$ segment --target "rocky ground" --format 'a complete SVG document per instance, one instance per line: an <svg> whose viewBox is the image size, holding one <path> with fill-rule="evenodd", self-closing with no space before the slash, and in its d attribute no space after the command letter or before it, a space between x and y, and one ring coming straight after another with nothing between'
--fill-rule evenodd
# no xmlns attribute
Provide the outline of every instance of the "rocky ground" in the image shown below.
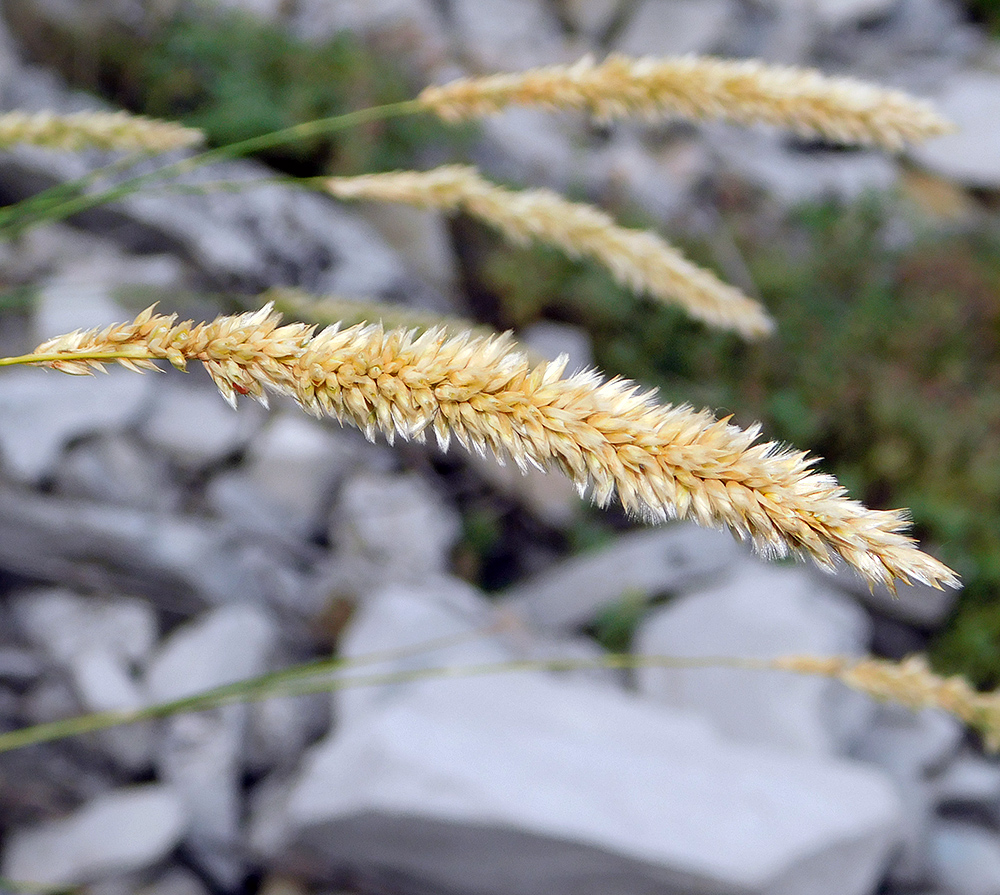
<svg viewBox="0 0 1000 895"><path fill-rule="evenodd" d="M1000 768L947 716L878 706L829 681L744 672L647 670L633 675L590 671L429 680L236 705L0 755L0 883L108 894L201 895L209 892L528 895L658 893L717 895L999 895ZM565 559L556 546L584 512L571 487L556 476L519 476L472 457L445 458L424 447L387 448L277 402L268 412L249 403L234 414L199 373L66 378L41 370L9 370L0 377L0 729L174 699L330 652L353 658L396 652L365 671L403 671L521 659L598 656L601 648L583 632L623 596L645 609L631 648L648 654L762 656L790 653L900 655L920 647L948 613L954 595L906 588L898 601L844 578L760 562L726 535L677 525L627 531L595 551ZM341 28L401 35L428 77L565 60L610 48L632 53L721 52L848 71L934 96L963 129L903 159L803 145L768 132L619 127L596 135L576 122L519 111L490 120L476 154L494 175L627 199L666 224L704 222L703 184L722 173L742 179L782 207L811 198L889 188L912 169L970 189L1000 188L1000 55L946 0L549 0L381 0L377 2L248 0L240 5L314 40ZM129 317L122 289L181 295L212 288L251 292L280 283L455 311L455 265L444 221L431 215L370 216L276 186L239 194L139 195L78 223L52 225L0 246L0 281L38 290L32 307L4 313L0 351L15 354L55 334ZM513 584L489 597L459 577L468 493L504 504L519 521L509 550ZM86 105L51 73L24 63L15 38L0 30L0 108L68 108ZM0 158L0 192L7 200L87 171L103 159L15 150ZM587 362L587 334L552 323L525 335L530 345ZM242 161L205 172L208 179L258 177L259 165ZM102 14L136 18L144 5L108 1ZM445 637L451 645L413 655L405 648ZM38 15L72 16L73 9L38 3Z"/></svg>

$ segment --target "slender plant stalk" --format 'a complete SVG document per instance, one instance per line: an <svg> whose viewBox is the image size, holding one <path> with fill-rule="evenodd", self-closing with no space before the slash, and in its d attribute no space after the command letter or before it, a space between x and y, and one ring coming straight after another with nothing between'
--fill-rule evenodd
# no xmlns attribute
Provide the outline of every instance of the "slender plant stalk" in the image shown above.
<svg viewBox="0 0 1000 895"><path fill-rule="evenodd" d="M467 643L497 632L501 626L493 625L481 629L436 638L401 648L370 653L355 657L337 657L298 664L275 672L271 672L207 690L197 694L132 710L111 710L86 714L11 731L0 733L0 753L28 746L142 721L167 717L187 711L201 711L228 705L285 695L304 695L324 688L301 689L305 681L314 687L320 681L328 681L333 673L359 667L404 659Z"/></svg>
<svg viewBox="0 0 1000 895"><path fill-rule="evenodd" d="M899 663L871 658L784 656L771 659L724 656L678 657L656 655L608 654L599 657L515 660L451 666L410 669L404 671L342 674L346 668L390 660L394 655L385 653L348 660L337 659L299 666L245 680L180 699L125 712L102 712L82 715L0 734L0 753L132 723L168 717L182 712L205 711L236 703L255 702L270 698L302 696L314 693L433 680L469 678L513 673L568 672L595 669L675 669L730 668L745 671L778 671L830 677L877 700L896 702L914 710L932 708L946 711L982 733L988 749L1000 751L1000 691L977 693L961 678L941 678L928 670L924 659L917 655ZM396 656L411 655L440 648L442 641L434 641L393 652ZM480 636L485 632L476 632L468 636Z"/></svg>

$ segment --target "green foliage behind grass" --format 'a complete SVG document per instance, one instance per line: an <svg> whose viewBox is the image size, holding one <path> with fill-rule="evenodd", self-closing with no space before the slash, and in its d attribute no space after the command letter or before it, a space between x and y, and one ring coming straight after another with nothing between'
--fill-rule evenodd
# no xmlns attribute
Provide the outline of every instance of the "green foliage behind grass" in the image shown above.
<svg viewBox="0 0 1000 895"><path fill-rule="evenodd" d="M64 44L64 53L48 48L50 63L66 62L63 74L77 85L99 92L114 102L141 114L177 120L204 130L211 145L227 144L308 121L412 98L419 88L403 57L345 31L317 43L304 42L279 27L240 12L203 9L167 17L141 35L109 27L97 34L58 33L50 39ZM353 173L413 166L430 145L439 158L464 141L462 129L449 128L430 116L413 116L353 127L336 135L304 140L264 155L265 160L288 173L303 176L326 173ZM90 59L88 65L69 65L83 53Z"/></svg>
<svg viewBox="0 0 1000 895"><path fill-rule="evenodd" d="M912 507L916 533L964 575L968 586L957 614L935 645L934 657L940 670L963 672L982 685L1000 683L1000 241L980 235L923 241L897 252L883 247L885 216L878 203L868 202L846 210L829 205L804 209L779 238L759 239L750 228L739 239L755 281L778 324L777 336L756 346L704 329L674 312L631 297L594 266L571 262L543 249L512 249L482 238L471 286L502 327L524 325L541 315L582 323L593 332L598 364L609 373L619 373L659 387L664 398L733 413L742 426L761 419L768 437L805 447L825 458L822 467L836 474L854 496L876 507ZM709 261L702 247L688 247L702 263Z"/></svg>

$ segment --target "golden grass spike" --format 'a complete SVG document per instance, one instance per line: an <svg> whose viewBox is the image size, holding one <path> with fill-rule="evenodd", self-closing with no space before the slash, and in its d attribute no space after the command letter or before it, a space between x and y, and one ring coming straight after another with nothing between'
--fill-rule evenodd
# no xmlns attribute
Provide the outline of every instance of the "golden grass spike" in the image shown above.
<svg viewBox="0 0 1000 895"><path fill-rule="evenodd" d="M879 700L896 702L914 710L933 708L948 712L978 730L984 737L987 747L995 751L1000 750L1000 691L981 693L973 689L966 680L958 676L944 678L932 672L923 656L913 655L900 662L874 658L824 658L805 655L780 657L767 663L772 667L793 672L828 676Z"/></svg>
<svg viewBox="0 0 1000 895"><path fill-rule="evenodd" d="M460 79L424 90L417 99L429 110L450 121L478 117L516 104L554 109L580 109L603 119L639 116L649 119L680 117L695 120L722 119L741 124L762 123L783 127L799 134L897 150L905 144L951 131L954 127L925 102L898 91L879 88L854 79L825 76L814 70L772 65L753 60L728 60L691 56L675 58L633 58L614 54L598 64L588 56L571 65L555 65L522 72Z"/></svg>
<svg viewBox="0 0 1000 895"><path fill-rule="evenodd" d="M137 116L122 111L114 112L91 111L66 114L58 114L49 112L31 113L15 111L0 114L0 148L21 144L28 144L52 149L75 151L91 148L113 151L146 152L155 153L190 147L203 142L202 131L174 123Z"/></svg>
<svg viewBox="0 0 1000 895"><path fill-rule="evenodd" d="M876 584L915 579L937 586L957 584L953 571L921 551L903 532L906 517L898 512L869 510L849 498L832 477L815 472L807 455L757 441L758 429L742 430L705 412L655 403L652 394L623 379L604 380L594 371L562 378L564 362L531 364L505 337L447 336L439 329L421 333L378 326L330 327L318 333L304 324L280 325L280 317L267 305L258 311L195 325L145 311L132 323L58 337L20 360L80 373L102 363L127 361L133 365L164 358L181 367L190 360L201 361L231 404L240 393L264 400L266 390L288 395L315 415L332 415L366 432L421 439L431 430L444 448L454 436L466 447L512 457L519 466L556 466L603 505L616 494L626 509L654 520L685 517L707 526L725 525L767 553L802 553L829 567L838 557Z"/></svg>
<svg viewBox="0 0 1000 895"><path fill-rule="evenodd" d="M558 247L573 257L587 257L602 263L621 284L665 302L678 305L695 318L718 327L733 329L749 339L770 333L773 323L760 304L693 263L654 233L621 227L608 215L593 206L568 201L556 193L542 189L513 191L485 181L473 167L451 164L425 172L405 171L326 179L326 189L337 198L398 202L426 208L464 211L499 229L509 239L522 244L533 238Z"/></svg>

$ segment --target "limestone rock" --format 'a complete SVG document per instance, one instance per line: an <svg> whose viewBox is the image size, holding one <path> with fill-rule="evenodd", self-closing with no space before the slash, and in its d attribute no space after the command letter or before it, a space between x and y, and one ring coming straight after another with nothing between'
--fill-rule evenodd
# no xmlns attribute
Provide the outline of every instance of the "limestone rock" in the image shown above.
<svg viewBox="0 0 1000 895"><path fill-rule="evenodd" d="M184 827L184 813L177 797L168 786L146 785L117 790L96 798L66 818L12 832L5 844L2 873L6 878L49 888L69 888L144 868L163 858L180 840Z"/></svg>
<svg viewBox="0 0 1000 895"><path fill-rule="evenodd" d="M740 562L729 579L709 589L689 593L651 612L636 634L635 651L640 654L691 657L731 656L764 658L786 654L863 655L870 632L866 614L840 592L818 581L803 568L783 568L754 561ZM668 705L700 714L722 733L739 740L812 753L834 753L845 748L859 733L872 713L868 700L833 681L814 677L720 668L672 669L641 668L637 674L640 691Z"/></svg>

